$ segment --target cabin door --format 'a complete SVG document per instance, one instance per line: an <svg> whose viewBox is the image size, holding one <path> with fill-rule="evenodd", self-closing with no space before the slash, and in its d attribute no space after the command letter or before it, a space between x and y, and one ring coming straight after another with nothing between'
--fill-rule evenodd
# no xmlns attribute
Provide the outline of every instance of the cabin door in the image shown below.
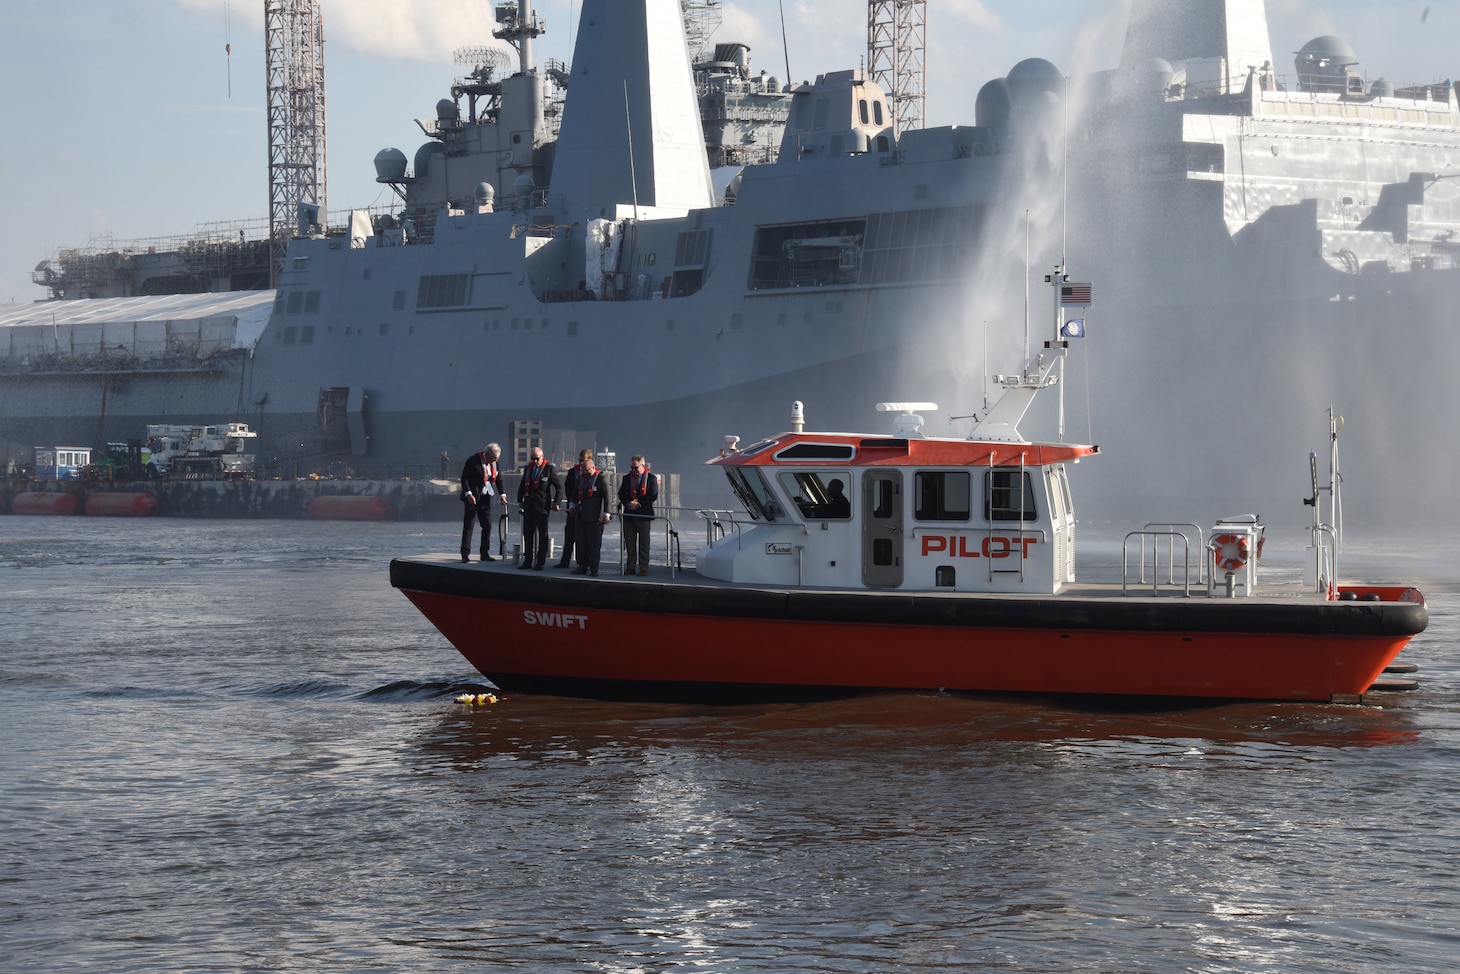
<svg viewBox="0 0 1460 974"><path fill-rule="evenodd" d="M902 477L901 471L872 469L863 474L863 582L870 587L900 587L904 576Z"/></svg>
<svg viewBox="0 0 1460 974"><path fill-rule="evenodd" d="M1053 529L1054 575L1057 591L1061 583L1071 583L1075 582L1074 565L1074 536L1075 524L1066 470L1063 464L1055 464L1045 468L1047 483L1047 493Z"/></svg>

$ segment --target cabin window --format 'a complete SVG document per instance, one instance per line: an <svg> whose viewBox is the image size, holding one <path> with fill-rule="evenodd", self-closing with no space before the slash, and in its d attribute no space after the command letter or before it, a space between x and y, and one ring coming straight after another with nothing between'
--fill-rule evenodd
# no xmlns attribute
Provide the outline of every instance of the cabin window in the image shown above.
<svg viewBox="0 0 1460 974"><path fill-rule="evenodd" d="M970 519L970 474L966 471L919 471L915 473L916 520L966 521Z"/></svg>
<svg viewBox="0 0 1460 974"><path fill-rule="evenodd" d="M796 460L841 461L845 462L852 460L855 454L855 447L849 444L799 442L775 453L774 458L779 461Z"/></svg>
<svg viewBox="0 0 1460 974"><path fill-rule="evenodd" d="M873 482L871 500L871 517L879 519L891 518L895 513L893 504L895 494L893 481L884 479L878 479Z"/></svg>
<svg viewBox="0 0 1460 974"><path fill-rule="evenodd" d="M880 126L884 124L883 106L881 101L873 101L874 119L876 125Z"/></svg>
<svg viewBox="0 0 1460 974"><path fill-rule="evenodd" d="M869 111L867 99L859 99L859 115L861 124L865 126L869 123Z"/></svg>
<svg viewBox="0 0 1460 974"><path fill-rule="evenodd" d="M774 521L784 513L771 488L760 471L754 467L728 468L726 472L733 491L754 520L763 517L768 521Z"/></svg>
<svg viewBox="0 0 1460 974"><path fill-rule="evenodd" d="M816 100L814 118L814 129L818 131L822 130L826 128L829 115L829 100L825 98L821 98Z"/></svg>
<svg viewBox="0 0 1460 974"><path fill-rule="evenodd" d="M1015 470L995 470L986 472L985 519L991 521L1031 521L1037 518L1031 474L1027 471Z"/></svg>
<svg viewBox="0 0 1460 974"><path fill-rule="evenodd" d="M804 518L818 520L841 520L850 519L852 512L848 488L851 482L850 472L842 470L782 472L779 476L782 487L791 498Z"/></svg>

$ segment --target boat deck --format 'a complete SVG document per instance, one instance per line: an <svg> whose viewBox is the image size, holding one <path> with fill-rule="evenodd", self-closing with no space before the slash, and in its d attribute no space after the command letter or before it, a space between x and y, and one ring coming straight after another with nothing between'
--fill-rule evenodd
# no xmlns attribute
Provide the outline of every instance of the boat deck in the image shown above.
<svg viewBox="0 0 1460 974"><path fill-rule="evenodd" d="M795 592L826 594L854 593L860 596L908 597L967 600L1104 601L1134 603L1186 599L1221 603L1293 605L1306 603L1320 605L1329 601L1313 587L1282 573L1258 581L1251 595L1228 597L1221 586L1210 592L1205 582L1192 584L1189 591L1180 583L1127 581L1080 581L1064 586L1058 593L972 592L942 590L837 588L813 586L774 586L765 584L728 582L699 575L693 568L676 570L660 565L651 567L647 576L624 576L619 565L603 566L599 576L575 575L572 571L549 566L541 571L518 569L510 557L487 563L462 563L457 553L404 556L396 561L454 569L466 575L505 575L527 579L554 580L553 589L560 583L643 587L669 585L698 589ZM1347 601L1424 602L1418 590L1406 586L1352 586L1355 596Z"/></svg>

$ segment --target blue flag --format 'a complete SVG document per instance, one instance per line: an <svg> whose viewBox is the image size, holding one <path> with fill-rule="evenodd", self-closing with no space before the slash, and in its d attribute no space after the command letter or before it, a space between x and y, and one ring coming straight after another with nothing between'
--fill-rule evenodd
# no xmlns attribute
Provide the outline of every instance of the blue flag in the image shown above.
<svg viewBox="0 0 1460 974"><path fill-rule="evenodd" d="M1081 338L1085 337L1085 322L1083 318L1077 318L1066 321L1061 329L1061 336L1064 338Z"/></svg>

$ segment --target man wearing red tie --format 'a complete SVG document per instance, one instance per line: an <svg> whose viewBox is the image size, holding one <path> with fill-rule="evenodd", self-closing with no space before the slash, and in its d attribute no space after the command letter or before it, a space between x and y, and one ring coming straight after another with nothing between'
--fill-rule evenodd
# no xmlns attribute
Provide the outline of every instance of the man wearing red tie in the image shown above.
<svg viewBox="0 0 1460 974"><path fill-rule="evenodd" d="M522 536L523 540L522 561L517 568L543 570L548 546L548 520L550 512L560 507L561 489L557 481L555 467L546 461L541 447L533 447L530 452L530 461L523 469L518 491L519 510L522 516Z"/></svg>
<svg viewBox="0 0 1460 974"><path fill-rule="evenodd" d="M650 555L650 542L654 511L653 506L658 497L657 483L642 455L634 455L630 462L630 470L623 478L618 493L623 522L623 546L625 554L625 575L647 575Z"/></svg>
<svg viewBox="0 0 1460 974"><path fill-rule="evenodd" d="M493 500L501 495L497 461L501 453L499 444L490 443L481 451L469 458L464 465L461 476L461 497L464 507L461 555L463 563L469 562L474 521L481 526L480 557L484 563L495 560L489 553L491 538L491 512Z"/></svg>
<svg viewBox="0 0 1460 974"><path fill-rule="evenodd" d="M603 530L610 519L608 486L605 475L597 467L591 451L583 460L576 482L575 497L569 498L577 512L576 523L575 552L578 566L573 572L577 575L589 574L596 577L599 572L599 559Z"/></svg>

